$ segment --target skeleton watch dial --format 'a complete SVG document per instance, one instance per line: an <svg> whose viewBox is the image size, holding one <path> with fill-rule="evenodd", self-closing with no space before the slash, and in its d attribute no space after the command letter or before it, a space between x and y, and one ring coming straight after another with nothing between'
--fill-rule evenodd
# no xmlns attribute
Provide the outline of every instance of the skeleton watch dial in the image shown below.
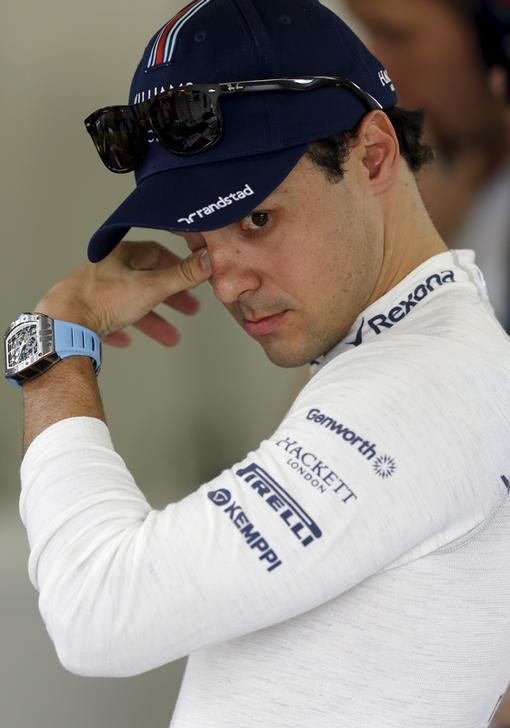
<svg viewBox="0 0 510 728"><path fill-rule="evenodd" d="M18 365L24 361L37 357L39 353L39 347L37 337L37 326L33 323L28 323L17 330L9 341L7 351L7 366L10 368Z"/></svg>

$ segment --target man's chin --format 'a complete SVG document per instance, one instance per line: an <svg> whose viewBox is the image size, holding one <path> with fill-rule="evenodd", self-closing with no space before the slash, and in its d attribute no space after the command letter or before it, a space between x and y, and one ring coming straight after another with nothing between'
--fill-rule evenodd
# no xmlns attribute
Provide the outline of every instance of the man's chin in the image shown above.
<svg viewBox="0 0 510 728"><path fill-rule="evenodd" d="M311 361L315 358L313 354L302 349L298 349L273 342L265 341L262 338L259 342L269 360L277 366L284 368L296 368L309 365Z"/></svg>

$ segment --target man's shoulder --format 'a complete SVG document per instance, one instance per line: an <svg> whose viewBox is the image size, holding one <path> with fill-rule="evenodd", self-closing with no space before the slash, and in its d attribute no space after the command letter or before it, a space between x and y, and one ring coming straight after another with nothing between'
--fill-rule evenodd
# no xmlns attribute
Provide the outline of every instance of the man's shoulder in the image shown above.
<svg viewBox="0 0 510 728"><path fill-rule="evenodd" d="M468 401L476 401L489 408L494 398L507 399L510 407L510 340L495 323L493 336L477 335L482 329L470 329L468 325L456 327L452 325L452 318L448 315L444 322L438 321L437 326L400 330L399 335L379 337L350 351L344 352L331 360L314 375L302 393L306 399L317 396L343 402L357 408L393 406L397 404L403 410L419 406L425 409L446 406L461 411Z"/></svg>

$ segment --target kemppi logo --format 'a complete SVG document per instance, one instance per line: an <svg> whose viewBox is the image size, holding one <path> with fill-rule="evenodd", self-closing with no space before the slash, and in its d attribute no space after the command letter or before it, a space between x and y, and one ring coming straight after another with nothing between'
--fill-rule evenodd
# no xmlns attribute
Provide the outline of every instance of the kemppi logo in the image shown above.
<svg viewBox="0 0 510 728"><path fill-rule="evenodd" d="M231 493L226 489L221 489L207 493L209 498L215 505L219 506L223 506L228 504L231 498Z"/></svg>
<svg viewBox="0 0 510 728"><path fill-rule="evenodd" d="M269 542L266 538L250 519L240 504L236 502L230 490L222 488L206 493L209 500L220 509L238 531L251 551L257 555L260 562L266 565L266 572L271 572L280 567L282 562L277 553L271 546Z"/></svg>

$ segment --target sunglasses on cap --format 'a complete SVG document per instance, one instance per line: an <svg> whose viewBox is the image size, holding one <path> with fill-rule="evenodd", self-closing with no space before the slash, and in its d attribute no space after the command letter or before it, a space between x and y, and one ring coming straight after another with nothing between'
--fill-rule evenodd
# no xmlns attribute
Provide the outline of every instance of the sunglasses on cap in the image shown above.
<svg viewBox="0 0 510 728"><path fill-rule="evenodd" d="M105 166L114 173L125 173L135 170L143 162L149 141L147 133L152 131L166 149L176 155L189 156L209 149L221 139L223 128L222 114L219 100L220 96L244 93L276 91L303 91L332 86L349 90L365 103L369 110L383 109L382 105L370 94L348 79L331 76L307 76L300 78L266 79L205 85L189 85L161 93L152 99L137 104L105 107L94 112L85 119L85 125Z"/></svg>

